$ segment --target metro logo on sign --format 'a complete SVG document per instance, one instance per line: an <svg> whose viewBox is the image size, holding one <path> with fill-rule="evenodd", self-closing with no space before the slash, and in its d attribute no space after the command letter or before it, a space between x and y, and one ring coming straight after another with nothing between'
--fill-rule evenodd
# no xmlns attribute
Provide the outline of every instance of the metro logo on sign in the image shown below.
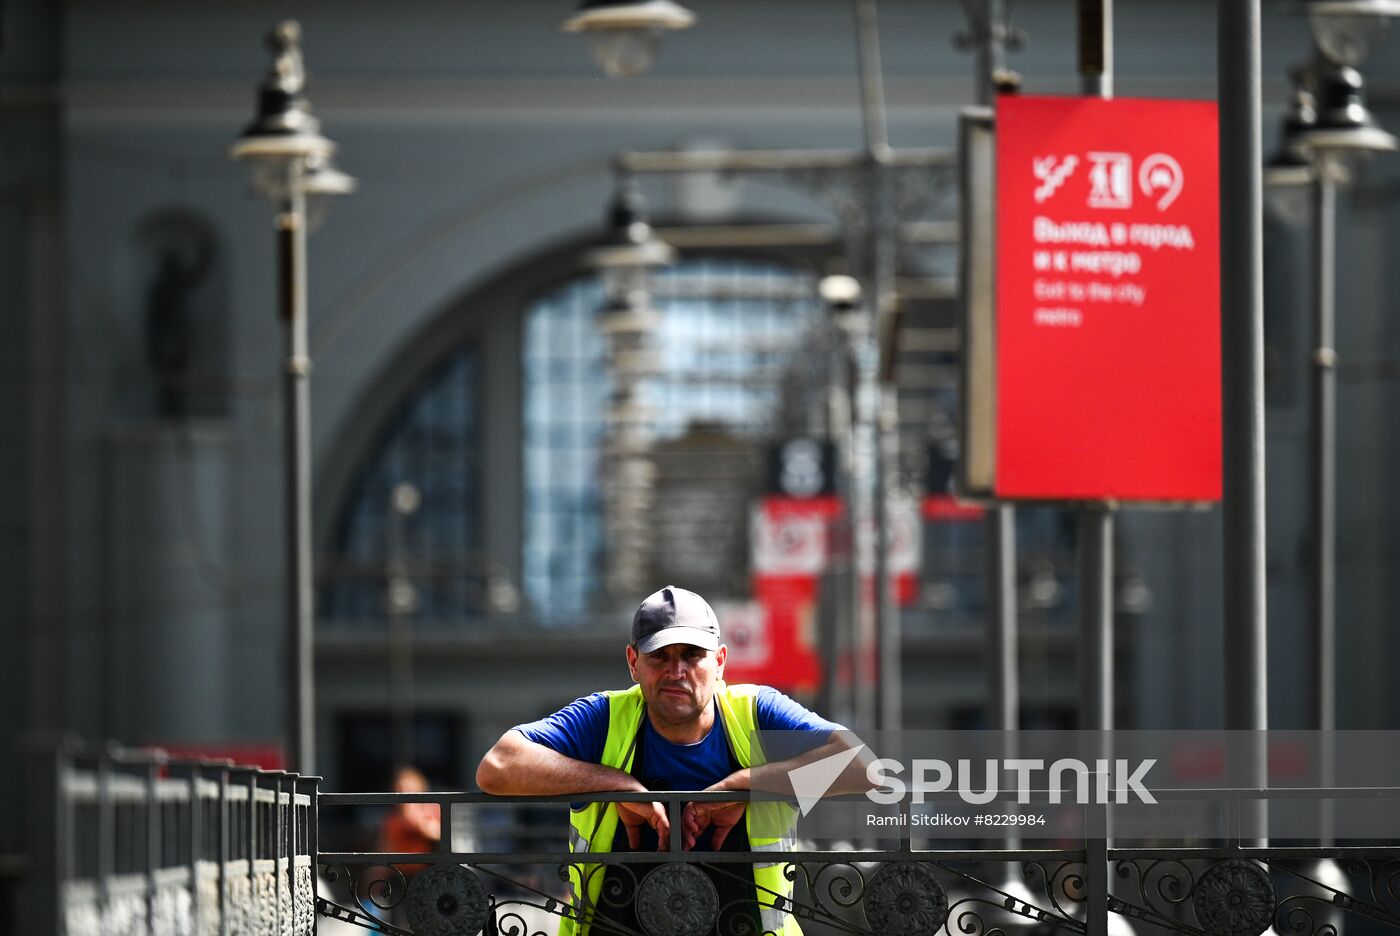
<svg viewBox="0 0 1400 936"><path fill-rule="evenodd" d="M996 110L995 433L993 496L1014 499L1209 501L1219 499L1221 487L1221 434L1217 114L1213 102L1006 96Z"/></svg>

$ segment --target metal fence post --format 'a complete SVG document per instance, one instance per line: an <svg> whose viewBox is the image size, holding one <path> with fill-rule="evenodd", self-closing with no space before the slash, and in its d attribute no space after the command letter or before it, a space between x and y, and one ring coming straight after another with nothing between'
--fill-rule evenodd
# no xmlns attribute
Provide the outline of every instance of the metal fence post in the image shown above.
<svg viewBox="0 0 1400 936"><path fill-rule="evenodd" d="M194 933L203 933L202 918L210 912L202 900L199 867L203 840L202 829L203 810L200 797L201 763L193 760L171 763L170 774L173 778L186 780L188 789L187 809L189 826L186 831L185 846L188 850L186 865L188 873L188 884L190 896L191 926ZM176 828L177 834L179 824L177 819Z"/></svg>
<svg viewBox="0 0 1400 936"><path fill-rule="evenodd" d="M280 771L273 774L273 782L274 796L272 814L273 865L274 899L274 933L282 934L283 900L283 854L286 845L284 817L282 807L282 799L286 774Z"/></svg>
<svg viewBox="0 0 1400 936"><path fill-rule="evenodd" d="M257 804L258 777L259 771L251 768L247 773L247 813L245 819L245 843L247 861L246 872L248 883L248 905L242 912L246 913L248 918L255 921L259 907L259 896L257 888L256 865L259 850Z"/></svg>
<svg viewBox="0 0 1400 936"><path fill-rule="evenodd" d="M217 878L218 896L219 932L220 936L231 936L230 913L228 864L230 860L231 830L231 805L229 799L230 778L232 762L222 762L219 768L218 816L218 846L215 858L218 864Z"/></svg>
<svg viewBox="0 0 1400 936"><path fill-rule="evenodd" d="M145 854L146 892L146 923L148 932L154 929L158 908L157 896L158 888L157 870L161 865L163 848L162 833L162 819L158 790L159 772L161 764L160 759L153 757L143 765L145 792L146 843Z"/></svg>
<svg viewBox="0 0 1400 936"><path fill-rule="evenodd" d="M111 789L111 778L112 768L110 745L99 752L96 766L97 776L97 798L98 831L97 840L98 906L104 908L108 905L110 898L109 884L115 869L115 820Z"/></svg>
<svg viewBox="0 0 1400 936"><path fill-rule="evenodd" d="M308 883L306 893L298 895L308 902L302 909L311 919L311 932L315 933L316 904L318 885L318 851L317 828L319 819L318 814L318 791L319 777L302 776L296 781L297 791L308 797L308 803L305 809L302 837L308 866L307 875ZM443 822L444 836L451 822ZM297 915L294 911L294 920Z"/></svg>
<svg viewBox="0 0 1400 936"><path fill-rule="evenodd" d="M1094 805L1089 806L1090 826L1086 840L1086 867L1087 873L1085 903L1086 936L1108 936L1108 873L1107 836L1108 804Z"/></svg>

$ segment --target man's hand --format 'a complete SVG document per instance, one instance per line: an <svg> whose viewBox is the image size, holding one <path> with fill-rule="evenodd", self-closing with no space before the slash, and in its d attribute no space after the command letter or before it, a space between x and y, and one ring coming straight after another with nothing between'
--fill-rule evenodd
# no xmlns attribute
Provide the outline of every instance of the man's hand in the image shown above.
<svg viewBox="0 0 1400 936"><path fill-rule="evenodd" d="M618 802L617 806L619 819L625 827L629 845L634 850L640 850L642 843L642 828L647 825L657 831L658 837L657 851L669 851L669 821L665 807L658 802Z"/></svg>
<svg viewBox="0 0 1400 936"><path fill-rule="evenodd" d="M683 827L683 850L690 851L699 837L708 828L713 828L712 847L714 851L719 851L731 829L743 819L746 804L742 802L720 803L691 803L685 806L682 817Z"/></svg>

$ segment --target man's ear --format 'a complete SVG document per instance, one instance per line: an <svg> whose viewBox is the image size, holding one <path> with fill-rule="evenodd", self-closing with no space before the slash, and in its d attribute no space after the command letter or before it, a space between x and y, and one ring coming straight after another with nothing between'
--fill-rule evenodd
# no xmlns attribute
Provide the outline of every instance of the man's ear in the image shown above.
<svg viewBox="0 0 1400 936"><path fill-rule="evenodd" d="M626 648L626 659L631 677L634 682L639 682L636 666L638 655L636 648L629 644Z"/></svg>
<svg viewBox="0 0 1400 936"><path fill-rule="evenodd" d="M727 645L721 644L717 650L715 655L717 664L716 671L717 678L722 679L724 674L724 668L727 657Z"/></svg>

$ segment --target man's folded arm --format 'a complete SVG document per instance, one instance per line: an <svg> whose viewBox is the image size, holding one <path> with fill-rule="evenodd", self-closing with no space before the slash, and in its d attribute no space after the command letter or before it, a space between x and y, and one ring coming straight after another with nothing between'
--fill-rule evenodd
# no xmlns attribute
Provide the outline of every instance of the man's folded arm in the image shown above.
<svg viewBox="0 0 1400 936"><path fill-rule="evenodd" d="M504 734L481 760L476 773L476 783L482 791L497 795L560 795L591 792L622 791L642 791L646 788L627 772L575 759L529 739L517 729L511 729Z"/></svg>
<svg viewBox="0 0 1400 936"><path fill-rule="evenodd" d="M806 751L782 760L761 764L739 770L710 788L714 790L752 790L786 796L795 796L790 775L791 770L843 753L859 745L858 752L844 768L826 792L831 795L863 793L877 786L868 778L867 770L875 755L848 732L832 732L827 741Z"/></svg>

